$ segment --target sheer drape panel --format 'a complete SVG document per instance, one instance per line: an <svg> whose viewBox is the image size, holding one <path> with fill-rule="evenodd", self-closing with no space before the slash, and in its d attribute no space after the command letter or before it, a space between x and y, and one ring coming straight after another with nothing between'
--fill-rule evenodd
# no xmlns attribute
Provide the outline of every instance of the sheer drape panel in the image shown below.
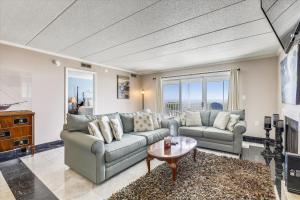
<svg viewBox="0 0 300 200"><path fill-rule="evenodd" d="M228 110L234 110L239 109L239 69L232 69L230 72L230 78L228 100Z"/></svg>
<svg viewBox="0 0 300 200"><path fill-rule="evenodd" d="M163 108L162 97L162 81L160 77L157 77L156 80L156 102L155 106L156 104L155 108L157 113L162 113L163 109L162 106Z"/></svg>

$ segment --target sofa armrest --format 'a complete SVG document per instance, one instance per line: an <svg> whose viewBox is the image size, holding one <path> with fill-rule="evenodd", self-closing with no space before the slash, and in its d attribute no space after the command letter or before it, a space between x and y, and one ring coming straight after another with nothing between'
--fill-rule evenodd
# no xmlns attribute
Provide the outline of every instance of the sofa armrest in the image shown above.
<svg viewBox="0 0 300 200"><path fill-rule="evenodd" d="M234 126L233 133L236 134L241 134L245 133L247 129L247 125L246 121L240 121Z"/></svg>
<svg viewBox="0 0 300 200"><path fill-rule="evenodd" d="M61 133L61 139L65 141L66 142L70 143L73 145L75 145L80 148L84 150L92 153L96 155L96 154L105 152L104 144L105 143L97 138L97 137L80 132L71 132L64 130Z"/></svg>

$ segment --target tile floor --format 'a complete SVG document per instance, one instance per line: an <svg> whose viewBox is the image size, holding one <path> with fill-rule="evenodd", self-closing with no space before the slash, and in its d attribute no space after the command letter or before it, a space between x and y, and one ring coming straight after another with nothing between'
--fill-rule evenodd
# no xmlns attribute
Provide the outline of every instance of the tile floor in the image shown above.
<svg viewBox="0 0 300 200"><path fill-rule="evenodd" d="M20 159L15 159L14 162L20 161L21 165L25 164L29 171L33 172L32 176L35 182L30 184L36 185L33 189L43 188L45 190L43 195L48 195L53 199L73 199L77 200L82 199L106 199L113 193L119 190L140 177L147 173L146 161L142 161L119 174L106 181L100 185L95 185L83 177L67 167L64 163L64 147L58 148L36 154L33 156L27 156ZM262 145L253 143L243 142L243 159L249 159L258 162L264 162L260 154L263 147ZM13 194L11 186L7 180L7 176L5 179L0 172L0 199L28 199L28 197L20 195ZM200 149L198 150L219 155L238 158L236 155L204 149ZM153 168L163 163L163 162L154 159L150 167ZM40 200L38 191L33 191L31 192L37 196L32 195L30 196ZM3 163L0 163L0 170L3 171Z"/></svg>

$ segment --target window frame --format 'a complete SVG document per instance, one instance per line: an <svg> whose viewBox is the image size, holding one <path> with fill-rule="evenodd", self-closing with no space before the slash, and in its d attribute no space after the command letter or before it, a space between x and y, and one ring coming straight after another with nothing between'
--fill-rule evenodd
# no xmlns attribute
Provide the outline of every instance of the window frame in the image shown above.
<svg viewBox="0 0 300 200"><path fill-rule="evenodd" d="M179 101L178 99L179 104L179 108L178 112L183 112L182 99L182 81L193 80L197 79L201 80L202 88L202 106L201 104L202 109L200 110L210 110L208 103L207 94L208 90L207 85L209 81L223 81L223 101L222 99L223 110L227 110L227 108L225 108L225 81L227 80L229 84L230 81L230 72L226 72L224 73L215 73L196 75L192 75L188 77L181 76L169 78L164 78L162 81L162 94L163 112L166 113L165 105L164 100L164 91L163 86L165 82L174 81L178 81L179 87ZM229 92L229 85L228 86L228 92L227 100L228 102Z"/></svg>

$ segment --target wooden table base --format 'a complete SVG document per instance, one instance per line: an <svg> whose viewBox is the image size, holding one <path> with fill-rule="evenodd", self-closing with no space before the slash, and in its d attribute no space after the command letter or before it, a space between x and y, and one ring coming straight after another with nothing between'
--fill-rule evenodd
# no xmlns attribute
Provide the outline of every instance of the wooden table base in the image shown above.
<svg viewBox="0 0 300 200"><path fill-rule="evenodd" d="M177 164L178 160L184 156L182 156L180 157L167 159L166 157L165 159L159 158L155 158L162 161L166 161L167 162L169 167L171 168L172 172L172 178L173 182L176 182L177 172ZM152 156L148 154L146 160L148 169L148 173L150 173L150 161L154 159L155 157ZM196 157L197 149L195 149L197 148L193 149L193 158L196 163Z"/></svg>

